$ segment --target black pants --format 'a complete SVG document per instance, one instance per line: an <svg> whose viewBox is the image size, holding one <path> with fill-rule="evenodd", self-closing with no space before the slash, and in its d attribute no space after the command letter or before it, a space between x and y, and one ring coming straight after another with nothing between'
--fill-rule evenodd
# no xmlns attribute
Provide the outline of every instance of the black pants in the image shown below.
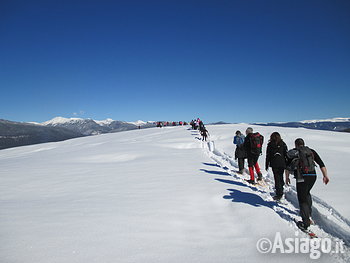
<svg viewBox="0 0 350 263"><path fill-rule="evenodd" d="M238 164L240 173L241 172L243 172L244 168L244 162L245 158L238 158Z"/></svg>
<svg viewBox="0 0 350 263"><path fill-rule="evenodd" d="M282 167L277 167L279 168L272 168L272 169L274 176L275 185L276 195L278 196L282 196L283 194L284 178L283 180L284 170L286 170Z"/></svg>
<svg viewBox="0 0 350 263"><path fill-rule="evenodd" d="M304 176L304 182L301 182L296 184L297 188L297 193L299 204L300 210L300 214L302 218L303 223L307 228L310 224L310 219L312 211L312 198L310 192L312 188L316 181L317 176Z"/></svg>

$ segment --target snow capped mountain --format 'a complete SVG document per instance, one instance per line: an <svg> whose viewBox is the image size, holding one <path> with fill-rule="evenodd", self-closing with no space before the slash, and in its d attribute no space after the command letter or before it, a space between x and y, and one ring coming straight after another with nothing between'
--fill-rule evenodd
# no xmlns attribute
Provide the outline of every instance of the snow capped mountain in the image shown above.
<svg viewBox="0 0 350 263"><path fill-rule="evenodd" d="M152 121L147 121L139 120L134 122L130 122L118 121L108 118L109 119L98 121L99 120L95 120L95 122L102 126L109 126L113 124L113 122L123 123L127 124L131 124L137 126L143 126L149 124L153 124L156 122Z"/></svg>
<svg viewBox="0 0 350 263"><path fill-rule="evenodd" d="M4 120L0 120L0 149L9 148L19 146L35 144L49 142L55 142L84 136L81 133L61 127L56 126L56 127L45 126L37 123L25 123L15 122Z"/></svg>
<svg viewBox="0 0 350 263"><path fill-rule="evenodd" d="M304 128L321 130L340 131L344 131L350 128L350 118L332 118L334 119L314 120L308 120L297 122L285 122L263 123L255 123L256 125L269 126L287 127L298 128Z"/></svg>
<svg viewBox="0 0 350 263"><path fill-rule="evenodd" d="M112 133L137 129L142 127L142 129L155 127L154 122L149 122L141 121L133 122L117 121L109 118L101 121L89 119L77 118L72 118L56 117L42 123L33 122L27 123L22 123L0 120L0 149L10 148L13 147L48 142L53 142L84 136L95 135L107 133Z"/></svg>
<svg viewBox="0 0 350 263"><path fill-rule="evenodd" d="M105 133L117 132L137 129L140 125L142 128L146 128L155 127L154 122L146 122L140 120L136 122L127 122L114 120L110 118L101 121L97 120L77 118L72 118L56 117L51 120L42 123L42 125L50 127L63 127L70 130L81 133L85 135L95 135Z"/></svg>
<svg viewBox="0 0 350 263"><path fill-rule="evenodd" d="M110 132L109 131L109 129L96 123L95 121L91 119L71 118L69 118L57 117L53 119L46 122L42 123L44 126L53 127L61 127L86 135L93 135Z"/></svg>
<svg viewBox="0 0 350 263"><path fill-rule="evenodd" d="M152 121L147 121L147 122L140 120L139 120L135 122L129 122L127 123L133 124L137 126L143 126L148 124L152 124L156 122Z"/></svg>
<svg viewBox="0 0 350 263"><path fill-rule="evenodd" d="M106 126L110 125L113 121L114 123L114 120L109 118L108 119L99 121L98 120L94 120L96 123L102 126Z"/></svg>
<svg viewBox="0 0 350 263"><path fill-rule="evenodd" d="M312 123L327 122L350 122L350 118L333 118L331 119L315 120L306 120L300 122L302 123Z"/></svg>
<svg viewBox="0 0 350 263"><path fill-rule="evenodd" d="M64 124L69 123L83 122L85 120L81 118L68 118L60 117L56 117L48 121L42 123L42 125L49 126L47 125L53 126L60 125Z"/></svg>
<svg viewBox="0 0 350 263"><path fill-rule="evenodd" d="M127 123L133 124L139 126L141 126L147 124L147 122L140 120L139 120L135 122L129 122Z"/></svg>

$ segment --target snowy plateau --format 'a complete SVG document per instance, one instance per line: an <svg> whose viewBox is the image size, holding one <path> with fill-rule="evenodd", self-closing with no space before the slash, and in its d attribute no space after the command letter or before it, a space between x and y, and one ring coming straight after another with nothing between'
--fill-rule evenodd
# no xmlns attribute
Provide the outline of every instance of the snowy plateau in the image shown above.
<svg viewBox="0 0 350 263"><path fill-rule="evenodd" d="M44 263L175 262L223 263L234 262L314 262L307 253L258 253L257 242L262 238L273 238L278 232L283 238L308 237L297 229L293 221L299 218L294 179L291 186L285 187L285 199L279 203L273 202L273 178L271 170L262 172L268 187L252 187L245 182L249 175L237 175L237 164L233 157L235 146L231 143L236 130L244 131L248 124L231 124L227 125L207 125L212 147L198 139L200 134L185 127L151 128L77 138L60 142L47 143L0 150L0 219L1 225L0 262L19 263ZM265 137L265 145L271 133L277 130L291 149L296 138L302 137L308 146L316 150L326 164L330 180L328 185L323 185L321 173L317 167L318 179L312 190L313 198L313 222L312 229L320 239L327 238L335 242L340 240L344 241L344 250L340 253L323 253L317 262L350 262L350 207L348 203L350 179L348 164L350 157L350 134L306 129L263 126L251 126ZM259 160L260 167L265 167L265 148Z"/></svg>

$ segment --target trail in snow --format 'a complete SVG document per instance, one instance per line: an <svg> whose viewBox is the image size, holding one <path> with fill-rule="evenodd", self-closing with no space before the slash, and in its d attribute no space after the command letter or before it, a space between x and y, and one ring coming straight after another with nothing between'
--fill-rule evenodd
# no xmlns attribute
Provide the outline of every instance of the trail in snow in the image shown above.
<svg viewBox="0 0 350 263"><path fill-rule="evenodd" d="M269 172L263 172L263 178L268 186L252 185L246 182L244 176L248 177L248 170L246 169L243 175L238 174L238 164L232 156L215 148L215 142L211 140L207 142L201 141L203 149L208 156L214 161L216 166L221 167L223 172L232 176L231 180L216 179L216 180L236 185L248 187L254 191L255 195L264 201L255 202L259 205L273 209L280 217L288 222L290 227L294 227L296 231L299 231L295 224L295 220L300 220L296 188L295 186L285 186L285 197L279 202L274 201L272 197L275 193L274 188L274 182L273 175ZM350 222L330 205L316 196L312 195L313 201L312 219L315 223L309 227L314 232L321 238L329 238L333 241L332 244L336 244L341 239L344 243L345 253L332 255L339 260L346 262L350 262ZM225 199L236 199L240 191L240 199L243 199L244 195L241 191L233 189L228 189L232 191L229 196L224 196ZM197 133L192 131L192 134L195 138L200 140ZM249 200L239 200L244 202Z"/></svg>

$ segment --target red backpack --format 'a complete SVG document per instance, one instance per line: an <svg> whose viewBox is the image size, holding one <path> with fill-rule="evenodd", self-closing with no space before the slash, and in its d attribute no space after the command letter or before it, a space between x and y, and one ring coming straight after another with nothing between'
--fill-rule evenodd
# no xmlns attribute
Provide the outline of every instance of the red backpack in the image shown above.
<svg viewBox="0 0 350 263"><path fill-rule="evenodd" d="M264 138L260 133L256 132L257 133L253 133L250 135L250 139L251 153L254 154L258 155L262 153L262 147Z"/></svg>

